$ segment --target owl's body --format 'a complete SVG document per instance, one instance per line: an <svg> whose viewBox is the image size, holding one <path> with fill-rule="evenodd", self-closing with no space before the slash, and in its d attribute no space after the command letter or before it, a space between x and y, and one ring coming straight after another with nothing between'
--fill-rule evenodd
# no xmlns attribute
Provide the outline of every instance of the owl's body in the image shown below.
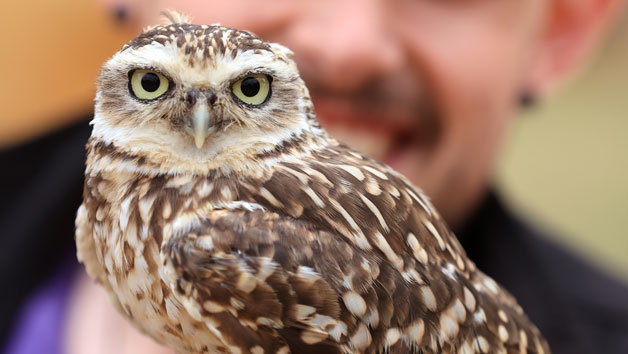
<svg viewBox="0 0 628 354"><path fill-rule="evenodd" d="M264 42L250 33L219 27L176 23L149 29L122 49L105 66L100 77L93 136L89 141L84 200L77 217L77 251L89 274L101 282L119 308L138 328L182 354L214 352L253 353L379 353L550 353L546 343L510 295L474 266L432 206L417 188L388 167L333 140L318 126L308 93L286 48Z"/></svg>

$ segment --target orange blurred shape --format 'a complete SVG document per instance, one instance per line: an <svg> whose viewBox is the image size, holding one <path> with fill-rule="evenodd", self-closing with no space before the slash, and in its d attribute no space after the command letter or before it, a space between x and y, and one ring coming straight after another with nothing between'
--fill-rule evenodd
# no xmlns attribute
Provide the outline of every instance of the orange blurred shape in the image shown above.
<svg viewBox="0 0 628 354"><path fill-rule="evenodd" d="M46 133L87 115L91 112L95 93L95 83L100 65L137 32L132 27L121 25L94 0L63 0L57 1L35 0L31 1L3 1L0 5L1 18L0 25L0 76L0 148L19 143Z"/></svg>

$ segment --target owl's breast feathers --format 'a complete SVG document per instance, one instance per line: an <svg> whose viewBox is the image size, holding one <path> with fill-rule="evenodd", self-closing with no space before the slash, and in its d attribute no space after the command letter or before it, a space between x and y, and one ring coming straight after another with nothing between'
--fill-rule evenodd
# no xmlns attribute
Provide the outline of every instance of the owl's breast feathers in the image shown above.
<svg viewBox="0 0 628 354"><path fill-rule="evenodd" d="M157 310L154 315L168 318L162 331L177 332L157 339L176 345L178 339L189 343L181 351L213 349L246 353L304 352L479 353L550 353L546 343L511 296L470 262L456 239L421 192L391 169L331 140L317 148L304 149L302 144L288 144L281 150L256 157L270 161L267 168L236 175L147 175L121 170L87 171L83 210L79 212L77 238L80 259L88 265L88 271L116 294L123 309L148 333L157 337L158 327L146 328L139 317L147 314L133 308L125 297L148 299ZM118 151L115 147L91 140L89 161L106 160L108 164L148 163L141 158ZM207 327L212 335L204 338L178 321L182 313ZM138 279L138 273L151 275L153 282Z"/></svg>

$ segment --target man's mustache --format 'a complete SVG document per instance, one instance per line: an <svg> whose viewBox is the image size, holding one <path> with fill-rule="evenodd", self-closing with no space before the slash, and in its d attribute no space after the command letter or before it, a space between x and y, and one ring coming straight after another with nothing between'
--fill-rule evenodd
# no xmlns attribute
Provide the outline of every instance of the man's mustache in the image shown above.
<svg viewBox="0 0 628 354"><path fill-rule="evenodd" d="M373 126L379 129L389 130L396 136L418 137L422 139L433 138L438 134L441 122L438 107L431 91L425 80L408 70L400 72L392 76L372 78L353 90L334 90L334 85L327 84L314 75L303 74L315 104L315 109L321 113L322 119Z"/></svg>

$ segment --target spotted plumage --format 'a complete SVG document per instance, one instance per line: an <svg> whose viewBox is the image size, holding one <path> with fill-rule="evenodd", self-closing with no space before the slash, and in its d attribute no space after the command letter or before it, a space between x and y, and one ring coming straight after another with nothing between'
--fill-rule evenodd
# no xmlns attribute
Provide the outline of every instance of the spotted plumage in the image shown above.
<svg viewBox="0 0 628 354"><path fill-rule="evenodd" d="M309 95L287 48L263 41L251 33L217 26L194 26L171 12L170 24L146 29L105 64L99 79L93 135L89 140L84 199L77 216L77 255L91 275L109 291L114 304L142 331L181 354L210 353L550 353L546 343L510 294L476 268L422 192L388 167L353 150L328 136L318 125ZM269 83L266 96L254 97Z"/></svg>

